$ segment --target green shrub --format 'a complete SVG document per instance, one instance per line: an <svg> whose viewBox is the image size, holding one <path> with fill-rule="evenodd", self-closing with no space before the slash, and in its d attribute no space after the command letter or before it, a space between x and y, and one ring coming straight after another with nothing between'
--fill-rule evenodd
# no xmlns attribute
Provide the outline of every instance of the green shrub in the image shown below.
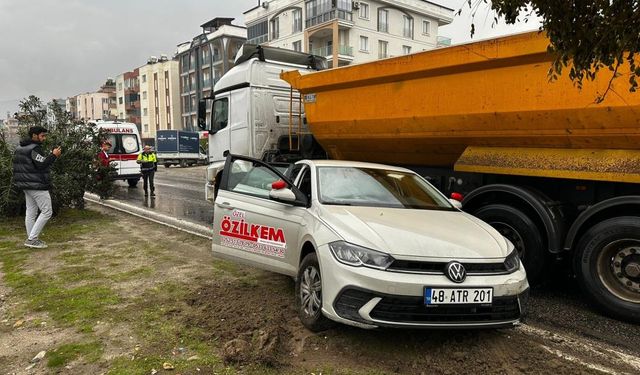
<svg viewBox="0 0 640 375"><path fill-rule="evenodd" d="M113 168L100 166L96 159L101 140L105 138L103 133L99 132L94 125L87 124L73 120L69 114L52 101L46 108L38 97L31 96L20 103L20 113L17 117L20 127L20 133L23 138L27 135L28 128L32 126L42 126L48 129L48 137L42 147L46 155L55 147L60 146L62 150L62 154L51 167L52 187L51 194L54 213L65 207L84 208L84 191L93 191L102 196L109 194L113 188L113 181L107 178L101 178L97 176L107 176ZM16 191L12 186L12 162L15 146L7 143L5 137L0 137L0 216L13 216L21 214L24 206L24 198L22 193Z"/></svg>

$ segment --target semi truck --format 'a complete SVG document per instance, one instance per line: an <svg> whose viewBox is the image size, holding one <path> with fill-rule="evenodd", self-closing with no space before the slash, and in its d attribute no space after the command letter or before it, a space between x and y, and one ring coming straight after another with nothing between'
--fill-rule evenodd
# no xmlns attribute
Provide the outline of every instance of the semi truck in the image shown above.
<svg viewBox="0 0 640 375"><path fill-rule="evenodd" d="M199 133L195 132L176 130L158 130L156 138L156 151L158 163L168 168L172 165L179 165L183 167L199 164L205 164L207 160L206 153L201 149L199 141Z"/></svg>
<svg viewBox="0 0 640 375"><path fill-rule="evenodd" d="M547 75L554 57L547 50L548 38L537 32L509 36L318 72L310 55L276 59L268 59L267 47L245 45L235 66L215 85L211 122L206 121L203 101L199 117L200 126L210 132L210 165L207 175L206 196L213 201L220 170L219 165L228 153L241 154L273 162L322 157L400 165L418 172L445 194L461 201L463 209L489 223L516 246L532 284L545 282L554 264L570 264L565 269L575 277L592 303L610 316L640 323L640 95L627 91L625 66L609 89L609 78L604 71L578 90L566 76L551 82ZM609 90L603 101L596 100Z"/></svg>

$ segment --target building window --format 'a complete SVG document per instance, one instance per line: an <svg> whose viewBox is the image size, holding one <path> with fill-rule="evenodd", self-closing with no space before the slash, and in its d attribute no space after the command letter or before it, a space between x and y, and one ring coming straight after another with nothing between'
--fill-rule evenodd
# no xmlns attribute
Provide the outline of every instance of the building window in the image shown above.
<svg viewBox="0 0 640 375"><path fill-rule="evenodd" d="M143 116L148 116L148 110L147 108L143 108Z"/></svg>
<svg viewBox="0 0 640 375"><path fill-rule="evenodd" d="M147 79L146 81L146 75L142 75L142 83L146 83Z"/></svg>
<svg viewBox="0 0 640 375"><path fill-rule="evenodd" d="M296 9L292 11L293 15L293 33L301 32L302 30L302 13L301 9Z"/></svg>
<svg viewBox="0 0 640 375"><path fill-rule="evenodd" d="M363 19L369 19L369 5L361 2L359 6L359 17Z"/></svg>
<svg viewBox="0 0 640 375"><path fill-rule="evenodd" d="M430 25L431 25L430 21L424 20L423 19L422 28L422 33L426 35L429 35L430 33Z"/></svg>
<svg viewBox="0 0 640 375"><path fill-rule="evenodd" d="M292 44L294 52L295 51L301 52L302 50L301 45L301 41L296 41Z"/></svg>
<svg viewBox="0 0 640 375"><path fill-rule="evenodd" d="M378 12L378 31L381 32L388 32L388 11L383 9L379 9Z"/></svg>
<svg viewBox="0 0 640 375"><path fill-rule="evenodd" d="M402 48L403 48L403 54L406 55L410 54L411 52L411 47L409 46L404 45Z"/></svg>
<svg viewBox="0 0 640 375"><path fill-rule="evenodd" d="M365 36L360 36L360 51L368 52L369 50L369 38Z"/></svg>
<svg viewBox="0 0 640 375"><path fill-rule="evenodd" d="M148 126L148 124L144 124L143 126L144 128L144 132L147 133L149 131Z"/></svg>
<svg viewBox="0 0 640 375"><path fill-rule="evenodd" d="M249 43L258 44L264 43L264 42L268 41L268 29L269 25L267 20L263 20L263 21L253 25L248 26L247 30L248 40Z"/></svg>
<svg viewBox="0 0 640 375"><path fill-rule="evenodd" d="M413 39L413 29L414 29L413 25L413 20L411 17L404 15L403 18L403 35L405 38L409 38Z"/></svg>
<svg viewBox="0 0 640 375"><path fill-rule="evenodd" d="M279 39L279 18L277 17L273 19L272 19L270 23L271 25L271 36L270 40L274 40Z"/></svg>
<svg viewBox="0 0 640 375"><path fill-rule="evenodd" d="M142 99L145 100L147 100L147 91L143 91L142 95Z"/></svg>
<svg viewBox="0 0 640 375"><path fill-rule="evenodd" d="M187 72L189 69L189 58L188 54L184 54L182 57L181 66L182 64L182 70L183 72Z"/></svg>
<svg viewBox="0 0 640 375"><path fill-rule="evenodd" d="M122 91L123 88L122 83L118 83L118 91Z"/></svg>
<svg viewBox="0 0 640 375"><path fill-rule="evenodd" d="M118 100L119 100L119 104L122 105L123 103L123 97L119 97Z"/></svg>
<svg viewBox="0 0 640 375"><path fill-rule="evenodd" d="M380 40L379 43L379 49L378 58L380 59L389 57L388 56L388 43L389 42Z"/></svg>

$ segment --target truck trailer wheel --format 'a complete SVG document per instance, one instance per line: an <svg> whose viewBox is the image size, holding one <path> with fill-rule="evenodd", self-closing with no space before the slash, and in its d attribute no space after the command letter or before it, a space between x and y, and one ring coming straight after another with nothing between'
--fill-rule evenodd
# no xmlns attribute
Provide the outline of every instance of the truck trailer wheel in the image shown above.
<svg viewBox="0 0 640 375"><path fill-rule="evenodd" d="M167 168L169 168L171 165L171 163L164 163L164 167Z"/></svg>
<svg viewBox="0 0 640 375"><path fill-rule="evenodd" d="M130 188L134 188L137 187L137 186L139 179L128 179L127 181Z"/></svg>
<svg viewBox="0 0 640 375"><path fill-rule="evenodd" d="M640 323L640 217L616 217L597 224L588 230L581 238L577 247L574 262L576 272L583 290L593 303L610 315L631 322Z"/></svg>
<svg viewBox="0 0 640 375"><path fill-rule="evenodd" d="M548 258L543 245L541 233L533 221L525 214L516 208L507 205L497 204L492 204L482 207L474 212L473 215L488 223L513 243L521 259L527 273L528 280L531 285L535 285L539 284Z"/></svg>

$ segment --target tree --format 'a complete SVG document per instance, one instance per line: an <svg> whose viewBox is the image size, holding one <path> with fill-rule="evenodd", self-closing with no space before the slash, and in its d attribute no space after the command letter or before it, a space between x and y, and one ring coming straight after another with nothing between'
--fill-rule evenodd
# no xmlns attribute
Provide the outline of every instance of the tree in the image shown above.
<svg viewBox="0 0 640 375"><path fill-rule="evenodd" d="M550 78L555 79L567 68L570 79L580 88L586 80L593 80L602 69L610 69L611 75L608 88L596 101L602 101L611 87L613 80L619 76L620 67L627 61L630 71L629 78L629 89L634 93L638 87L637 80L640 75L640 67L636 62L636 56L640 51L640 0L490 0L491 8L496 14L495 21L502 17L509 25L537 16L542 19L541 32L543 29L550 41L549 49L556 57L549 71ZM466 0L474 15L480 3L487 3L487 0ZM473 36L474 28L472 23L471 32Z"/></svg>
<svg viewBox="0 0 640 375"><path fill-rule="evenodd" d="M21 135L25 138L29 126L42 126L49 130L46 142L42 146L46 153L56 146L61 146L62 154L52 166L51 173L53 188L51 192L54 212L58 212L63 207L84 208L84 190L94 191L102 196L107 194L113 187L113 180L97 177L107 175L112 171L112 167L103 167L95 161L101 140L105 138L104 134L99 132L95 126L72 120L71 115L54 102L44 105L40 99L34 96L30 96L20 102L20 111L16 116L21 127ZM14 147L6 142L5 138L0 136L0 216L18 215L22 207L24 199L22 194L18 194L12 187L12 159Z"/></svg>

